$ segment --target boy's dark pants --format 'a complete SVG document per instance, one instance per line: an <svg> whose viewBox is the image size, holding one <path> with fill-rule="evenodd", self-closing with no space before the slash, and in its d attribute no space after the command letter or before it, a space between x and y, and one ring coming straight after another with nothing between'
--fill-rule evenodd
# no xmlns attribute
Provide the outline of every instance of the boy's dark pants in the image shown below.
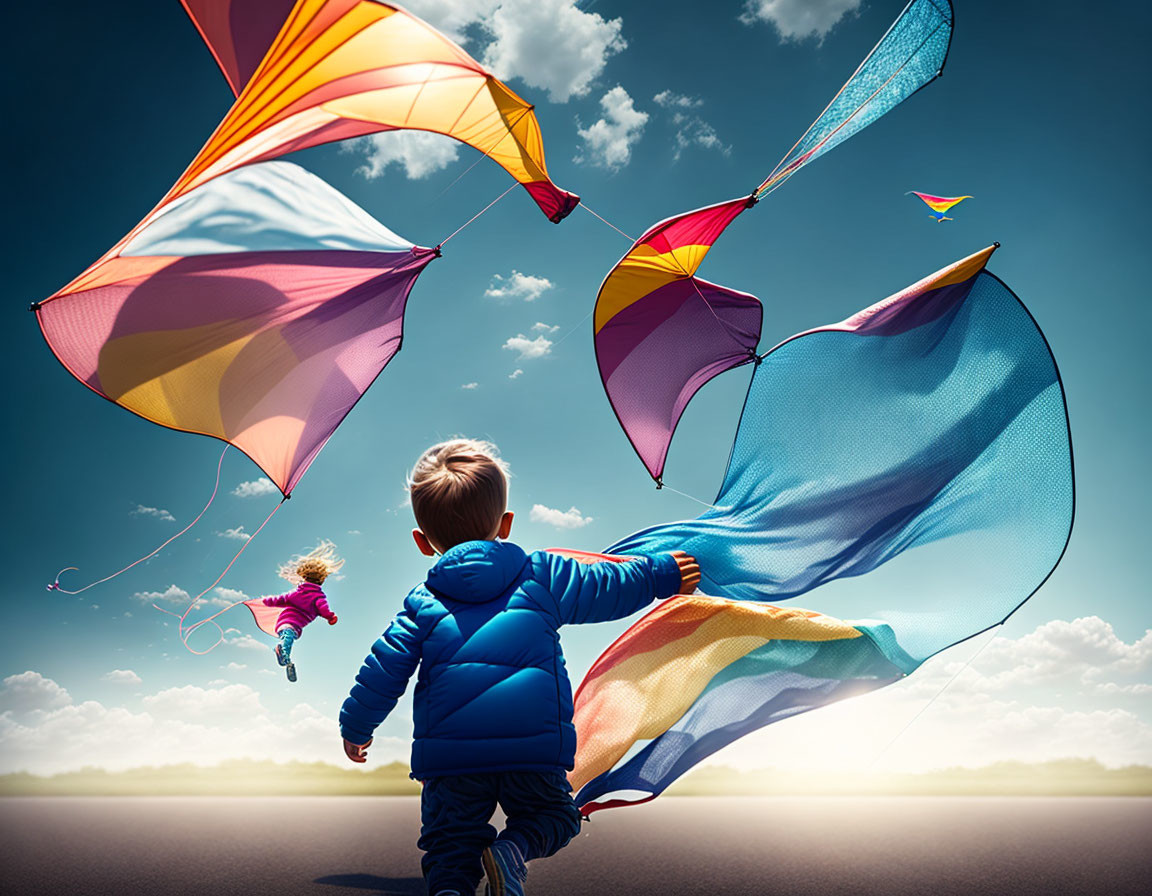
<svg viewBox="0 0 1152 896"><path fill-rule="evenodd" d="M489 824L498 804L507 817L506 827L498 838L515 843L526 861L552 855L567 844L579 831L581 816L574 803L566 776L560 772L525 772L521 771L436 777L425 781L422 796L422 828L418 846L423 851L422 868L431 894L454 889L471 896L482 877L481 853L497 839L497 831Z"/></svg>

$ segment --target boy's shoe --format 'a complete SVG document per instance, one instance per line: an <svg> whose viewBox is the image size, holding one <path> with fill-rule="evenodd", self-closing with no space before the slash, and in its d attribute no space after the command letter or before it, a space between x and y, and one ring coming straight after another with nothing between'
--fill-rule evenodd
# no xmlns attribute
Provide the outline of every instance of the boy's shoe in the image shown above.
<svg viewBox="0 0 1152 896"><path fill-rule="evenodd" d="M490 896L524 896L525 891L523 885L527 877L527 867L519 848L511 841L497 840L482 853L482 862L487 880L486 893Z"/></svg>
<svg viewBox="0 0 1152 896"><path fill-rule="evenodd" d="M283 666L287 666L290 661L283 651L283 643L277 643L274 649L274 652L279 665Z"/></svg>
<svg viewBox="0 0 1152 896"><path fill-rule="evenodd" d="M295 682L297 679L296 669L294 663L288 662L285 666L286 675L289 682Z"/></svg>

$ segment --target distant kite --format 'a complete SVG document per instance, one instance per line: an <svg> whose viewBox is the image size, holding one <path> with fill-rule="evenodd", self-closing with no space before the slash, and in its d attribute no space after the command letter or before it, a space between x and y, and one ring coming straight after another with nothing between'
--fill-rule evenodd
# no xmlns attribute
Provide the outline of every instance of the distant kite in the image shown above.
<svg viewBox="0 0 1152 896"><path fill-rule="evenodd" d="M965 199L974 198L968 195L956 197L941 197L915 191L910 191L904 195L917 195L930 209L930 216L940 222L953 219L944 214L951 208Z"/></svg>

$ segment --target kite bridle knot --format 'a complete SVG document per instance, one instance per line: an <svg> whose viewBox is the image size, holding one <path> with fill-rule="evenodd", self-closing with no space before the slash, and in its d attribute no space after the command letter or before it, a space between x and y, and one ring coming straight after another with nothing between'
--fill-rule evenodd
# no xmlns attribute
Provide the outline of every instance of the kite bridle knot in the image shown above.
<svg viewBox="0 0 1152 896"><path fill-rule="evenodd" d="M33 313L38 311L42 306L43 302L39 301L30 303L28 310Z"/></svg>
<svg viewBox="0 0 1152 896"><path fill-rule="evenodd" d="M745 208L751 208L757 204L759 199L755 190L747 199L745 204Z"/></svg>
<svg viewBox="0 0 1152 896"><path fill-rule="evenodd" d="M664 485L662 477L658 477L655 479L656 489L658 490L663 489Z"/></svg>
<svg viewBox="0 0 1152 896"><path fill-rule="evenodd" d="M432 250L434 257L438 258L442 257L442 243L434 247Z"/></svg>

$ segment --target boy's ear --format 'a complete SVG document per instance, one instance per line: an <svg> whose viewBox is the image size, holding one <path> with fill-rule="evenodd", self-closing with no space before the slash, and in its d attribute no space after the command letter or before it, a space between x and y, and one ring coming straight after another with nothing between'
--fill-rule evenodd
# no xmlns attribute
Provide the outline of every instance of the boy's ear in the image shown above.
<svg viewBox="0 0 1152 896"><path fill-rule="evenodd" d="M497 538L505 539L509 536L514 516L513 512L507 510L503 515L500 522L497 533Z"/></svg>
<svg viewBox="0 0 1152 896"><path fill-rule="evenodd" d="M425 534L419 529L413 529L412 533L415 543L423 555L431 557L435 556L437 552Z"/></svg>

